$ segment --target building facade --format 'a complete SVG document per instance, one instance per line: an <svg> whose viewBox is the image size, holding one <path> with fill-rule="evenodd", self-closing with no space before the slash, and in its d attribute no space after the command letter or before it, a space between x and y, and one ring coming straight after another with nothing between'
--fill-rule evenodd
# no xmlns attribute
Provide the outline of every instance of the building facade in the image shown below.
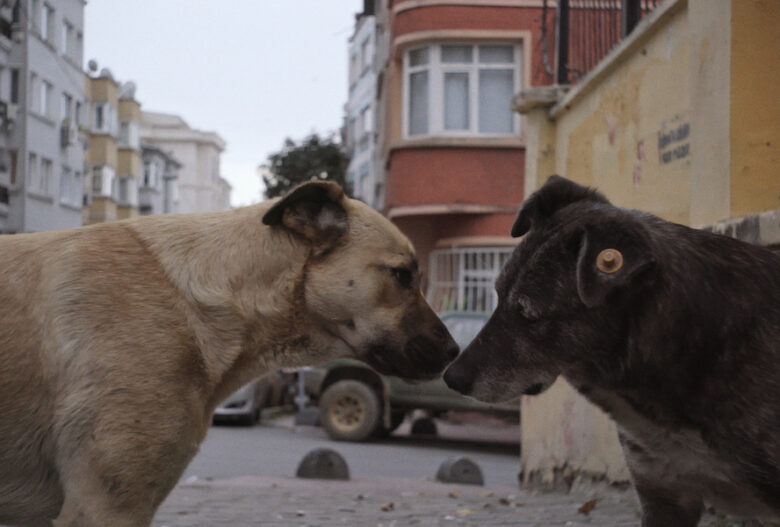
<svg viewBox="0 0 780 527"><path fill-rule="evenodd" d="M495 305L494 280L516 242L508 235L518 206L524 198L525 145L522 118L511 110L513 94L526 87L552 82L552 73L545 68L539 20L545 17L554 28L554 12L544 10L542 1L522 0L440 2L436 0L389 0L376 7L377 42L376 61L379 75L377 120L378 154L386 184L384 211L410 238L416 247L427 280L427 297L437 311L460 310L490 312Z"/></svg>
<svg viewBox="0 0 780 527"><path fill-rule="evenodd" d="M141 180L141 162L140 127L141 105L135 98L135 86L131 81L121 84L114 79L110 71L104 68L99 74L84 76L88 98L88 115L87 126L89 137L87 160L89 179L85 191L84 224L89 224L135 217L139 215L138 191Z"/></svg>
<svg viewBox="0 0 780 527"><path fill-rule="evenodd" d="M139 191L139 214L144 215L178 212L179 197L178 184L178 174L181 164L171 155L157 147L149 145L142 145L143 174Z"/></svg>
<svg viewBox="0 0 780 527"><path fill-rule="evenodd" d="M377 72L375 66L376 28L376 18L374 14L373 1L366 2L367 9L356 17L354 34L349 38L348 55L349 94L345 109L345 143L350 159L347 171L347 181L351 184L353 196L379 210L384 209L384 173L382 165L377 162L376 137L375 125L377 110L376 90L377 82Z"/></svg>
<svg viewBox="0 0 780 527"><path fill-rule="evenodd" d="M155 146L173 156L180 164L178 175L178 212L201 212L226 209L230 207L230 185L220 174L220 156L225 147L224 141L217 133L193 129L180 117L176 115L143 111L141 121L141 141L146 145Z"/></svg>
<svg viewBox="0 0 780 527"><path fill-rule="evenodd" d="M56 2L44 0L18 1L0 6L0 110L2 121L0 132L0 233L30 232L81 226L84 179L85 136L83 129L86 112L86 96L82 70L84 6L84 0L60 0Z"/></svg>

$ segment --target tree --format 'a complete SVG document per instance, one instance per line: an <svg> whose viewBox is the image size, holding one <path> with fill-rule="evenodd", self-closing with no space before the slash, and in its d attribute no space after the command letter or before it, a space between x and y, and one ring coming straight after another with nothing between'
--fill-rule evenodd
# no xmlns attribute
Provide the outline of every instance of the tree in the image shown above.
<svg viewBox="0 0 780 527"><path fill-rule="evenodd" d="M292 139L287 138L281 151L268 156L268 172L262 176L266 188L265 192L267 199L283 195L297 185L304 182L314 180L328 180L340 184L347 194L351 194L346 178L346 168L349 161L340 144L336 143L332 135L321 139L316 133L305 138L297 145Z"/></svg>

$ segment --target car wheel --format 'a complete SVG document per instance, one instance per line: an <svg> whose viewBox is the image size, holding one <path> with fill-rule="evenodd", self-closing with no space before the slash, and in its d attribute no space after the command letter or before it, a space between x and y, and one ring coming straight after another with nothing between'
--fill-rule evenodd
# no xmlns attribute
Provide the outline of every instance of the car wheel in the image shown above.
<svg viewBox="0 0 780 527"><path fill-rule="evenodd" d="M330 437L335 440L356 441L363 441L369 438L377 429L380 423L380 401L375 391L367 385L359 381L353 380L343 380L335 383L327 388L320 398L319 406L321 423Z"/></svg>

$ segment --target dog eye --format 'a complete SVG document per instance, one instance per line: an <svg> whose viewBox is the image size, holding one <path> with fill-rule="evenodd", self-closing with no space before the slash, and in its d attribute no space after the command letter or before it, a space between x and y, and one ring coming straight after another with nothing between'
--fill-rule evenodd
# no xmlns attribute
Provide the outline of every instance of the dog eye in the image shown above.
<svg viewBox="0 0 780 527"><path fill-rule="evenodd" d="M392 274L401 287L406 288L411 288L412 282L412 273L409 269L401 267L397 267L390 270Z"/></svg>

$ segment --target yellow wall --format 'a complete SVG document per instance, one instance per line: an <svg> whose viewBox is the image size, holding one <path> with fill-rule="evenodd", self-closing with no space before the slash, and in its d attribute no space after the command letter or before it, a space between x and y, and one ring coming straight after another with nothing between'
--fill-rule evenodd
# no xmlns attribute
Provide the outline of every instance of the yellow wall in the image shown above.
<svg viewBox="0 0 780 527"><path fill-rule="evenodd" d="M105 134L94 134L90 136L89 147L87 154L87 158L90 165L100 165L105 164L116 168L118 162L117 155L117 142L115 138Z"/></svg>
<svg viewBox="0 0 780 527"><path fill-rule="evenodd" d="M690 135L689 47L686 10L682 10L670 19L666 30L656 32L601 82L559 115L556 121L556 166L558 172L578 182L599 187L614 202L624 206L643 209L675 222L688 223L690 199Z"/></svg>
<svg viewBox="0 0 780 527"><path fill-rule="evenodd" d="M118 110L118 116L120 120L128 120L140 122L141 116L141 106L137 101L129 99L124 99L119 101Z"/></svg>
<svg viewBox="0 0 780 527"><path fill-rule="evenodd" d="M88 78L90 102L108 102L116 105L118 100L118 84L109 78Z"/></svg>
<svg viewBox="0 0 780 527"><path fill-rule="evenodd" d="M112 221L117 219L117 204L110 198L98 197L93 199L91 206L89 208L89 213L85 224L97 223L107 221Z"/></svg>
<svg viewBox="0 0 780 527"><path fill-rule="evenodd" d="M116 173L119 175L130 175L137 179L139 179L141 175L141 156L139 152L134 150L122 148L118 150L118 163L116 166Z"/></svg>
<svg viewBox="0 0 780 527"><path fill-rule="evenodd" d="M780 97L778 93L780 86L780 2L773 0L740 0L732 2L731 13L731 74L730 78L731 164L731 216L739 216L780 208Z"/></svg>

